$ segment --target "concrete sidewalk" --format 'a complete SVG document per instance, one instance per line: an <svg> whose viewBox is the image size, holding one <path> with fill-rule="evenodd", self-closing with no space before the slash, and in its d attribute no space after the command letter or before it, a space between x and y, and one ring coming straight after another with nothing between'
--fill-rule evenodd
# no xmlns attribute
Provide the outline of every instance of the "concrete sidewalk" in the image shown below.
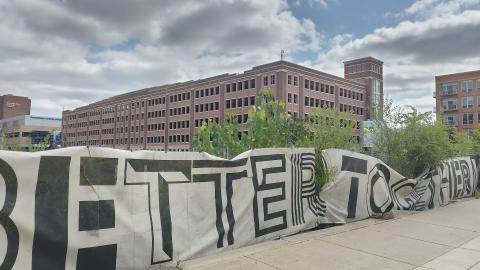
<svg viewBox="0 0 480 270"><path fill-rule="evenodd" d="M401 214L401 217L390 220L370 219L332 228L304 233L212 256L192 260L182 263L183 269L203 270L208 269L388 269L443 269L448 270L463 269L480 270L480 200L471 200L458 202L433 210L408 214Z"/></svg>

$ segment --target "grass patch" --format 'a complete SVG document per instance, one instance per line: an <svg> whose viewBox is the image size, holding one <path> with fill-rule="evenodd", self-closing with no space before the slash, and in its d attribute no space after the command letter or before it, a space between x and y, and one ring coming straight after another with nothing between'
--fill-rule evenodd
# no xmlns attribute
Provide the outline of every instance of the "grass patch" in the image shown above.
<svg viewBox="0 0 480 270"><path fill-rule="evenodd" d="M480 199L480 188L478 188L475 193L475 197L476 199Z"/></svg>

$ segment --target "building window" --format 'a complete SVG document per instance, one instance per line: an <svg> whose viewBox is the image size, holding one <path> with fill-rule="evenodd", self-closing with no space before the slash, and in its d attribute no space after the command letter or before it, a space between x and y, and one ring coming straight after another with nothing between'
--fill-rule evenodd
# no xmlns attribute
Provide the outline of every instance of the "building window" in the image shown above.
<svg viewBox="0 0 480 270"><path fill-rule="evenodd" d="M264 77L264 81L263 85L266 86L268 85L268 76L266 76Z"/></svg>
<svg viewBox="0 0 480 270"><path fill-rule="evenodd" d="M480 92L480 79L477 79L476 83L477 87L477 91L478 89Z"/></svg>
<svg viewBox="0 0 480 270"><path fill-rule="evenodd" d="M441 84L441 95L449 95L456 94L457 92L457 84L455 82L451 82L449 83L445 83Z"/></svg>
<svg viewBox="0 0 480 270"><path fill-rule="evenodd" d="M304 88L308 89L309 87L309 80L305 79L305 83Z"/></svg>
<svg viewBox="0 0 480 270"><path fill-rule="evenodd" d="M238 91L244 90L243 89L243 87L242 82L238 82Z"/></svg>
<svg viewBox="0 0 480 270"><path fill-rule="evenodd" d="M292 83L292 77L293 76L289 75L287 77L287 84L291 85Z"/></svg>
<svg viewBox="0 0 480 270"><path fill-rule="evenodd" d="M290 93L288 93L287 98L287 102L290 103L292 102L292 94Z"/></svg>
<svg viewBox="0 0 480 270"><path fill-rule="evenodd" d="M463 92L471 92L473 88L472 85L472 80L466 80L461 82L461 88Z"/></svg>
<svg viewBox="0 0 480 270"><path fill-rule="evenodd" d="M244 82L244 89L248 89L249 87L249 81L247 80L245 81Z"/></svg>
<svg viewBox="0 0 480 270"><path fill-rule="evenodd" d="M275 84L275 75L271 75L270 78L272 86L273 85Z"/></svg>
<svg viewBox="0 0 480 270"><path fill-rule="evenodd" d="M456 110L457 108L457 99L455 98L453 99L446 99L442 100L442 106L443 110Z"/></svg>
<svg viewBox="0 0 480 270"><path fill-rule="evenodd" d="M230 100L226 100L226 108L229 109L230 107Z"/></svg>
<svg viewBox="0 0 480 270"><path fill-rule="evenodd" d="M294 86L297 86L298 84L298 77L296 76L294 76Z"/></svg>
<svg viewBox="0 0 480 270"><path fill-rule="evenodd" d="M250 88L256 88L256 86L255 79L251 79L250 82Z"/></svg>
<svg viewBox="0 0 480 270"><path fill-rule="evenodd" d="M471 96L464 96L466 97L462 97L462 107L465 108L469 108L473 107L473 97Z"/></svg>
<svg viewBox="0 0 480 270"><path fill-rule="evenodd" d="M315 91L319 91L319 82L316 82L315 85Z"/></svg>
<svg viewBox="0 0 480 270"><path fill-rule="evenodd" d="M457 115L453 114L445 114L447 115L443 115L443 120L444 124L448 125L452 125L453 126L457 125Z"/></svg>
<svg viewBox="0 0 480 270"><path fill-rule="evenodd" d="M309 98L307 97L303 98L305 99L304 105L307 106L309 105Z"/></svg>
<svg viewBox="0 0 480 270"><path fill-rule="evenodd" d="M294 99L294 104L297 104L298 100L298 95L296 94L293 95Z"/></svg>
<svg viewBox="0 0 480 270"><path fill-rule="evenodd" d="M473 113L463 113L463 124L473 124Z"/></svg>

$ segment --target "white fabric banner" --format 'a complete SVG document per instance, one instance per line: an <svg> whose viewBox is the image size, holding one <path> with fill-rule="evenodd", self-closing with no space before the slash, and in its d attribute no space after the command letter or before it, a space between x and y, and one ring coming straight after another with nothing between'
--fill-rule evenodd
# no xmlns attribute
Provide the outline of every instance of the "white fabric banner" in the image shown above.
<svg viewBox="0 0 480 270"><path fill-rule="evenodd" d="M465 157L447 161L438 168L416 179L406 179L375 158L347 151L332 149L324 151L325 164L334 172L334 178L320 194L316 192L314 182L314 149L259 149L246 152L231 160L222 159L202 153L184 152L180 153L144 151L133 152L104 148L75 147L43 152L25 153L0 151L0 269L90 269L146 269L161 264L173 264L179 261L256 243L313 228L320 224L339 224L381 214L392 209L422 210L446 204L451 200L473 195L478 182L478 158Z"/></svg>

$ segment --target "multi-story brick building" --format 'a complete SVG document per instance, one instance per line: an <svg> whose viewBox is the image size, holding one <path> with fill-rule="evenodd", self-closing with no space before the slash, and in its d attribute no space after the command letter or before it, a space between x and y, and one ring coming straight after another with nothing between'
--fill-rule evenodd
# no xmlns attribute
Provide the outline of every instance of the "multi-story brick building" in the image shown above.
<svg viewBox="0 0 480 270"><path fill-rule="evenodd" d="M0 120L18 116L26 115L30 115L31 105L31 101L28 97L16 96L8 94L9 95L4 95L0 96Z"/></svg>
<svg viewBox="0 0 480 270"><path fill-rule="evenodd" d="M477 128L480 120L480 70L474 71L443 75L435 77L435 86L436 108L437 118L441 119L446 124L457 126L460 131L468 133L473 129Z"/></svg>
<svg viewBox="0 0 480 270"><path fill-rule="evenodd" d="M241 131L248 117L247 113L249 108L254 102L260 88L267 87L273 91L278 99L286 102L286 111L290 114L301 116L308 115L314 107L329 106L337 108L341 111L352 111L351 120L359 122L378 116L380 109L383 92L382 61L369 57L345 62L345 78L332 75L285 61L279 61L255 67L241 74L226 74L204 79L144 89L116 96L70 111L63 111L62 138L65 146L90 145L136 150L141 149L148 149L178 151L187 151L191 149L191 142L195 129L205 120L210 118L222 124L225 113L237 114Z"/></svg>

